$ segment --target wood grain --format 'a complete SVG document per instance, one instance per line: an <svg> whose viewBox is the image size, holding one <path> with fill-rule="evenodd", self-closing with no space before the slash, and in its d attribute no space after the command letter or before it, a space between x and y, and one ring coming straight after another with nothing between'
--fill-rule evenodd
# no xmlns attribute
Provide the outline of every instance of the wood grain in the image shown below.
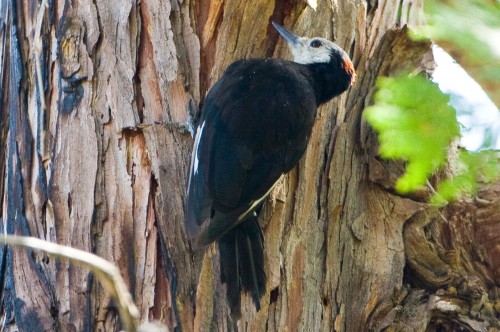
<svg viewBox="0 0 500 332"><path fill-rule="evenodd" d="M418 69L428 59L429 42L411 41L403 24L420 25L422 1L320 1L315 11L303 1L226 0L142 1L50 1L41 26L42 52L35 53L33 44L38 2L0 1L0 7L7 15L0 15L0 193L0 221L8 233L29 235L90 251L118 265L141 313L142 322L158 319L172 330L312 331L419 330L448 326L482 331L489 327L498 328L500 264L498 257L498 185L483 186L477 199L459 202L440 210L425 203L429 190L404 198L395 193L394 184L403 164L379 159L375 134L362 119L362 110L371 103L377 77ZM287 48L269 24L272 19L301 35L331 38L351 55L359 79L347 93L321 107L307 151L297 167L282 179L266 202L260 219L265 237L265 269L269 280L259 313L245 294L242 301L242 320L231 321L219 275L219 258L215 245L204 252L193 251L183 229L185 188L192 144L191 135L179 129L185 121L195 119L206 93L229 64L238 59L272 56L291 59ZM1 272L4 282L2 303L6 330L119 331L121 326L114 303L86 270L30 252L0 248ZM46 110L39 107L34 56L41 57ZM42 132L46 132L47 157L40 151Z"/></svg>

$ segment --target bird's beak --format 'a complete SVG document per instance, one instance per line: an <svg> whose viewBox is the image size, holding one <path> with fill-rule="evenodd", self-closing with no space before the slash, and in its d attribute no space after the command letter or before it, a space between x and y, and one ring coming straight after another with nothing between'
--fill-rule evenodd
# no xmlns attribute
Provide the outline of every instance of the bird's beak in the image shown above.
<svg viewBox="0 0 500 332"><path fill-rule="evenodd" d="M290 31L284 27L274 22L271 22L274 27L278 32L285 40L291 47L296 47L302 44L298 36L295 35Z"/></svg>

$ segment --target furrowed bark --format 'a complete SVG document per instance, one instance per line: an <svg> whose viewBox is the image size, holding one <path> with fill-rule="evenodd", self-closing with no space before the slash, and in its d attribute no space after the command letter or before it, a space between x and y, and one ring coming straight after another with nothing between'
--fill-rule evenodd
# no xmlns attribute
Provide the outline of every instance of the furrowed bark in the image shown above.
<svg viewBox="0 0 500 332"><path fill-rule="evenodd" d="M379 159L375 134L362 119L362 110L371 103L377 77L430 67L429 43L410 40L405 26L422 24L421 1L319 2L316 12L303 1L221 0L201 1L49 1L46 10L37 2L0 0L0 221L8 234L28 235L93 252L117 265L137 304L142 321L159 320L171 330L293 330L330 331L466 329L481 331L498 327L499 304L498 219L498 184L483 186L477 198L454 203L440 210L427 204L428 190L404 198L394 192L394 184L404 165ZM298 34L332 39L351 55L358 75L356 84L346 93L320 108L307 152L296 168L283 178L267 200L260 218L265 238L265 269L268 281L258 314L249 295L242 296L242 320L233 323L226 301L225 286L220 282L218 253L214 245L205 252L192 251L183 229L185 189L193 140L183 124L196 119L205 95L230 63L241 58L273 56L291 59L287 48L270 24L270 19L288 27ZM0 248L4 328L8 330L118 331L122 325L110 297L87 270L37 253L4 247ZM41 91L35 62L41 64ZM34 47L38 37L42 47Z"/></svg>

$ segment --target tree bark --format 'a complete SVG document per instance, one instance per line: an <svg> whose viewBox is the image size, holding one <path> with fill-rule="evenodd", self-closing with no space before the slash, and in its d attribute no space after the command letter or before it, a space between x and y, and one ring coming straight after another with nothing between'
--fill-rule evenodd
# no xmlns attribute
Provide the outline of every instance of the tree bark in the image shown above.
<svg viewBox="0 0 500 332"><path fill-rule="evenodd" d="M410 40L405 25L420 25L422 1L319 2L316 12L303 1L232 0L186 1L49 1L46 10L40 2L0 0L0 81L1 85L0 156L1 222L7 233L33 236L96 253L119 266L140 311L142 321L159 320L173 330L303 330L307 331L424 330L463 328L480 331L498 327L500 268L497 251L499 243L498 184L484 187L477 200L467 200L439 209L424 203L430 194L426 190L406 198L396 194L393 187L403 165L379 160L375 135L361 118L362 110L371 102L376 78L428 65L430 43ZM265 204L260 220L265 236L265 269L268 276L267 292L257 313L248 295L242 301L242 320L231 322L219 273L218 253L214 245L205 253L192 251L183 228L183 205L192 138L180 125L196 115L207 91L232 61L242 58L274 56L289 58L288 51L270 24L271 19L301 35L331 38L351 55L358 75L356 84L348 92L320 108L308 149L298 166L282 179ZM65 261L55 261L40 253L1 248L2 310L6 330L117 331L121 325L113 302L89 271Z"/></svg>

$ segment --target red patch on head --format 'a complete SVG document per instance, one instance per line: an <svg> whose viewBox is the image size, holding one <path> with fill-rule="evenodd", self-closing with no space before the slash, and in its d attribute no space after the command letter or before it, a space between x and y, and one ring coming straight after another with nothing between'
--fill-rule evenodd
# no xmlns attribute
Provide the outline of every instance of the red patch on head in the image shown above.
<svg viewBox="0 0 500 332"><path fill-rule="evenodd" d="M356 78L356 75L353 64L352 63L349 59L343 58L342 61L342 66L347 73L351 76L351 87L354 83Z"/></svg>

